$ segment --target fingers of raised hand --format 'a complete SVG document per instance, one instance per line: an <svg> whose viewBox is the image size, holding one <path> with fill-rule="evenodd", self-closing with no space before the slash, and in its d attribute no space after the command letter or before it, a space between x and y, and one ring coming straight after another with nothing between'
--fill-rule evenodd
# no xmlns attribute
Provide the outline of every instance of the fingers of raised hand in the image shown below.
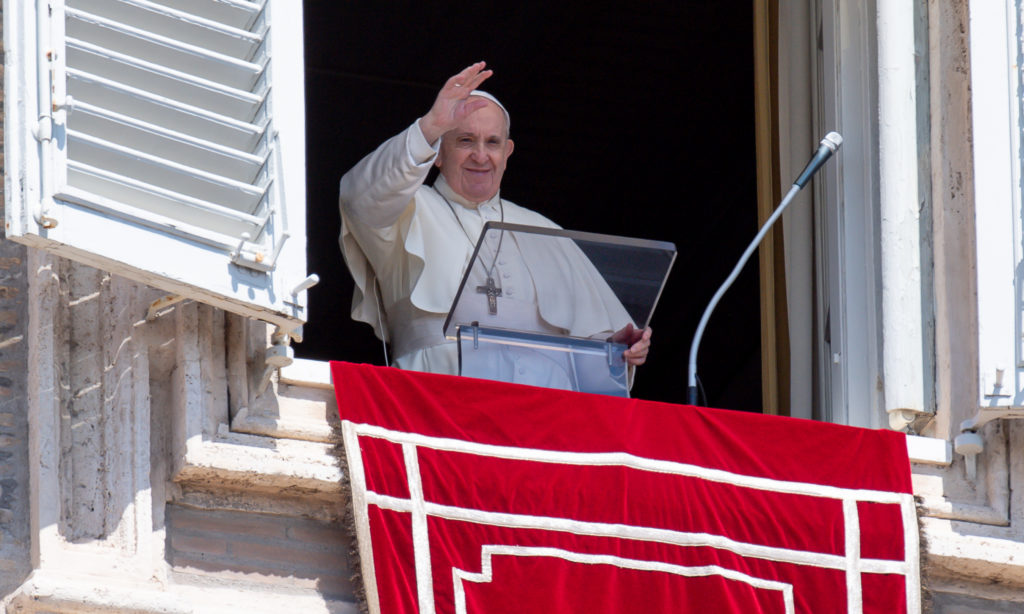
<svg viewBox="0 0 1024 614"><path fill-rule="evenodd" d="M444 86L444 92L453 94L458 98L463 98L468 97L470 92L477 88L480 84L493 74L493 70L485 70L486 62L477 62L463 70L449 79Z"/></svg>
<svg viewBox="0 0 1024 614"><path fill-rule="evenodd" d="M466 116L487 105L487 100L478 99L471 101L463 101L455 108L454 117L457 121Z"/></svg>

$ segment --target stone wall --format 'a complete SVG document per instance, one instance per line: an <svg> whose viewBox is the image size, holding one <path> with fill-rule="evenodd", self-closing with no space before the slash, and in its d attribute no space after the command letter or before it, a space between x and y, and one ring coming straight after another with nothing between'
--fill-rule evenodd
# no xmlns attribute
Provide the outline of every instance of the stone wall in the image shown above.
<svg viewBox="0 0 1024 614"><path fill-rule="evenodd" d="M167 533L167 559L180 582L249 580L267 589L296 588L315 589L326 598L352 602L354 598L349 580L348 553L351 546L343 529L336 523L317 519L261 513L220 510L206 510L170 505L166 511Z"/></svg>

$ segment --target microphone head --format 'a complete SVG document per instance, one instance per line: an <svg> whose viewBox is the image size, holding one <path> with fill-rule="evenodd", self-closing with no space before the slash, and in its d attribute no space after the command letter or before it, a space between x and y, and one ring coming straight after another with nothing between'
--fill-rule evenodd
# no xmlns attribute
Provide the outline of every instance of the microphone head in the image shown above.
<svg viewBox="0 0 1024 614"><path fill-rule="evenodd" d="M838 150L844 140L839 133L833 131L825 135L820 144L828 148L833 153Z"/></svg>

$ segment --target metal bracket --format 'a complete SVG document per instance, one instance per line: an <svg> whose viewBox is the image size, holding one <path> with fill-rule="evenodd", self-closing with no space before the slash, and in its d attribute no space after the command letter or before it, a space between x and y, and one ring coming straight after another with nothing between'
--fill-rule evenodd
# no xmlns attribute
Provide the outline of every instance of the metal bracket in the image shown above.
<svg viewBox="0 0 1024 614"><path fill-rule="evenodd" d="M954 440L954 448L957 453L963 455L968 461L968 474L972 473L974 457L983 451L984 442L978 431L990 422L1000 419L1007 419L1024 418L1024 407L1004 405L995 405L1005 399L1012 399L1013 396L1004 384L1006 369L1001 366L996 366L994 380L989 388L985 381L986 377L982 378L981 388L988 391L983 393L984 398L993 405L980 407L971 418L962 422L960 426L960 433Z"/></svg>
<svg viewBox="0 0 1024 614"><path fill-rule="evenodd" d="M965 458L968 478L972 480L976 477L976 456L984 450L984 440L978 431L990 422L1001 419L1011 419L1024 418L1024 407L982 407L969 419L962 422L960 426L961 433L954 438L954 451Z"/></svg>
<svg viewBox="0 0 1024 614"><path fill-rule="evenodd" d="M168 312L170 307L188 298L181 295L167 295L151 303L147 312L146 321L151 322L163 314Z"/></svg>
<svg viewBox="0 0 1024 614"><path fill-rule="evenodd" d="M294 362L294 350L290 346L290 335L277 329L272 337L271 346L266 349L265 356L265 368L256 387L257 396L262 395L265 391L269 384L274 371L290 365Z"/></svg>
<svg viewBox="0 0 1024 614"><path fill-rule="evenodd" d="M300 304L298 295L302 292L307 290L318 284L320 280L319 276L316 274L310 274L301 282L290 291L291 300L283 300L282 302L295 308L300 311L305 308Z"/></svg>

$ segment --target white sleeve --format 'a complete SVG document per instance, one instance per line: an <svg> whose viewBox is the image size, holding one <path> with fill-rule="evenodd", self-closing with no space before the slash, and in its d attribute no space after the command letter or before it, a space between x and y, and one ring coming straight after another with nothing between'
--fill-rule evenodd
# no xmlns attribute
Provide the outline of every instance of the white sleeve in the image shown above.
<svg viewBox="0 0 1024 614"><path fill-rule="evenodd" d="M415 192L423 184L437 155L438 148L428 143L419 127L417 120L406 130L390 139L364 158L343 176L340 183L339 204L343 220L368 227L378 229L393 226L412 201Z"/></svg>

